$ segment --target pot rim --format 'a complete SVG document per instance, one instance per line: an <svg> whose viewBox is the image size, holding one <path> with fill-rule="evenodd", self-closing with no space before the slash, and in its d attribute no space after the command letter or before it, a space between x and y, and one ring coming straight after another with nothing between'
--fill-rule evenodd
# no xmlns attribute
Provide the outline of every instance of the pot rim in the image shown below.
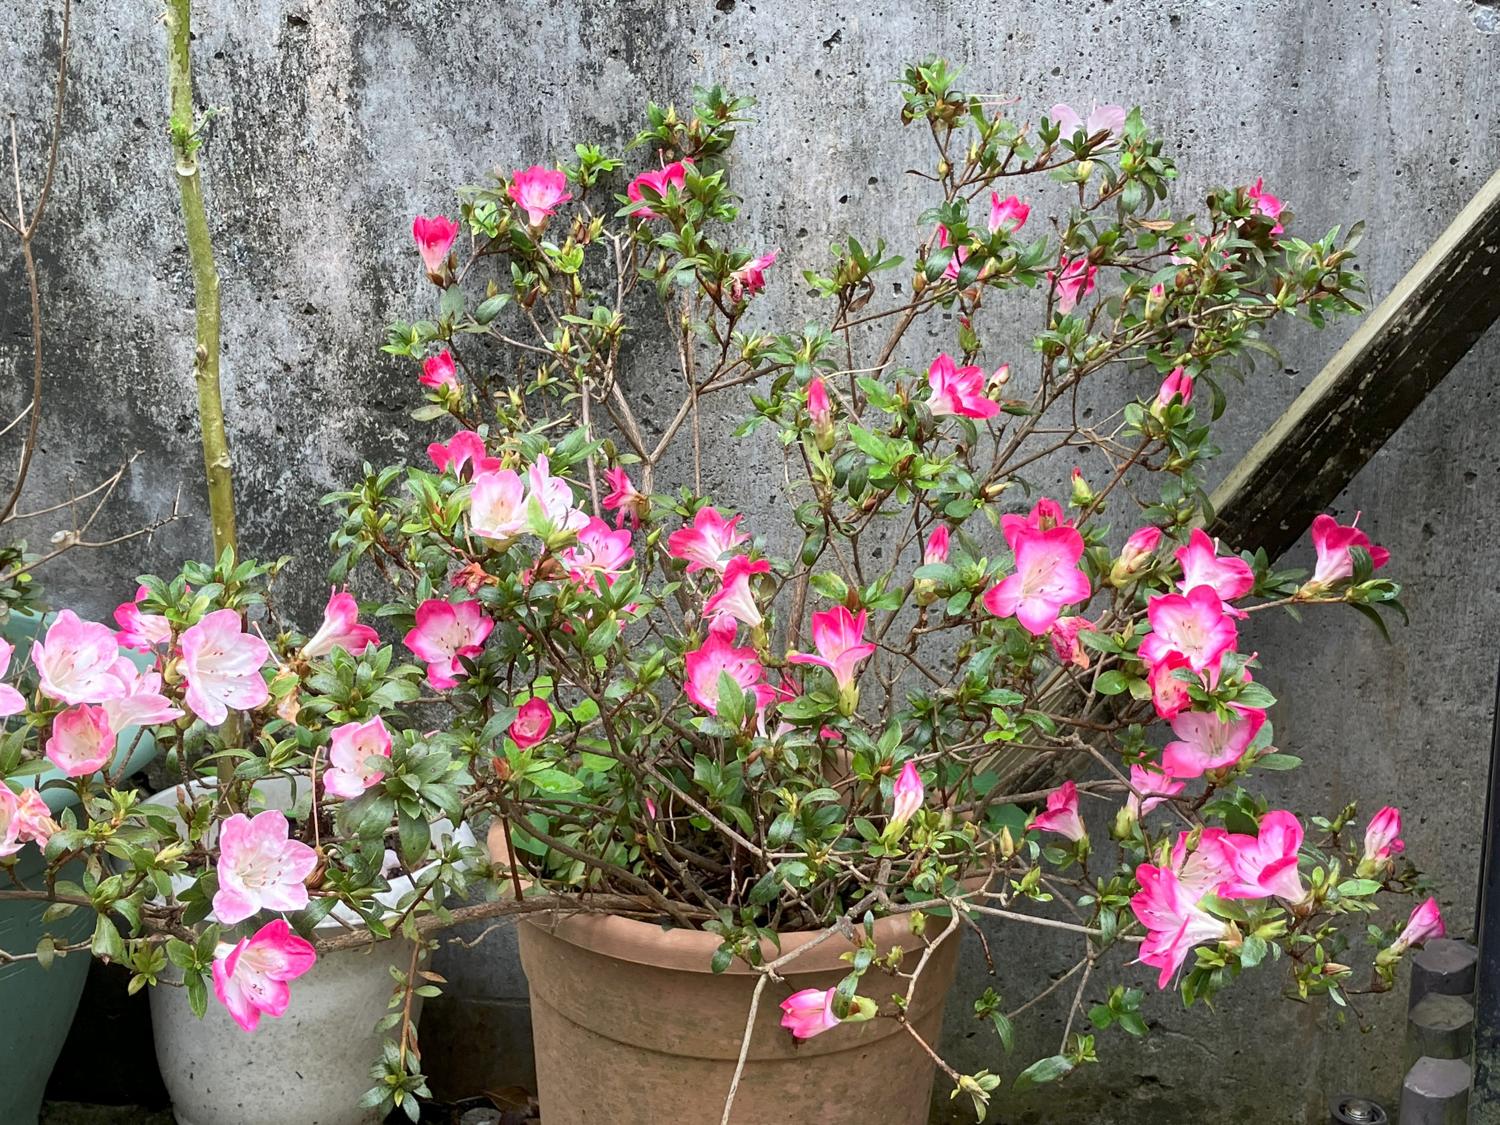
<svg viewBox="0 0 1500 1125"><path fill-rule="evenodd" d="M567 912L563 910L523 915L522 923L574 946L613 959L680 972L712 973L711 957L723 942L711 932L655 924L604 912ZM781 975L792 976L845 970L848 964L839 957L857 947L842 935L835 935L786 965ZM882 952L900 944L909 955L930 944L926 936L911 933L908 913L878 917L874 923L875 940ZM762 954L768 961L815 941L825 930L803 930L778 933L780 949L770 939L762 942ZM758 972L736 957L722 975L752 975ZM928 935L934 933L929 912Z"/></svg>

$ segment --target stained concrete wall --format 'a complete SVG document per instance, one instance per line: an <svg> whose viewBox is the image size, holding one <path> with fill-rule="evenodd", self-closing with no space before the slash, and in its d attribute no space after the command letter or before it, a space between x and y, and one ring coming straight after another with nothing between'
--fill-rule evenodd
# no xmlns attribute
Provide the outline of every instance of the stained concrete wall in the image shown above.
<svg viewBox="0 0 1500 1125"><path fill-rule="evenodd" d="M205 150L206 182L224 284L225 374L245 547L261 555L298 554L286 596L310 615L319 598L329 520L311 498L352 478L361 459L397 460L429 440L405 415L414 402L411 368L379 353L383 325L428 297L406 237L411 215L451 206L450 187L488 169L557 160L575 138L622 145L644 98L683 100L692 84L718 80L759 99L762 125L742 131L733 173L757 242L785 251L759 313L767 323L797 327L810 308L791 280L844 232L909 241L923 197L903 171L921 160L921 138L895 121L893 80L905 60L931 50L962 63L976 88L1015 98L1031 116L1057 100L1136 102L1175 139L1185 211L1210 183L1267 180L1313 232L1362 216L1370 225L1362 256L1374 295L1386 292L1500 160L1500 21L1493 0L1153 2L608 0L200 0L195 55L202 102L221 107ZM1500 455L1494 442L1500 338L1491 333L1338 501L1392 551L1413 620L1388 647L1352 615L1323 617L1308 627L1257 620L1252 639L1280 696L1279 741L1310 763L1286 789L1299 808L1397 799L1408 812L1408 848L1434 871L1455 928L1470 925L1500 607ZM58 595L103 613L141 569L167 570L208 543L190 382L191 296L162 123L162 35L154 5L77 0L75 55L53 211L41 240L49 362L43 449L29 499L54 503L116 459L141 451L106 519L121 531L161 516L180 488L185 516L153 537L56 566L48 577ZM1148 1044L1106 1043L1109 1060L1041 1100L1002 1103L999 1120L1099 1122L1225 1120L1256 1104L1260 1121L1304 1121L1336 1087L1391 1096L1399 1062L1399 1002L1361 1002L1367 1035L1318 1006L1266 1005L1280 978L1264 970L1226 997L1216 1017L1158 1002ZM424 1037L435 1071L448 1087L500 1083L525 1068L523 986L506 936L443 954L454 997L432 1003ZM58 4L12 0L7 12L2 103L19 111L23 141L45 114ZM1342 340L1338 331L1279 333L1284 365L1260 370L1234 400L1240 424L1226 439L1226 463L1284 408ZM775 537L774 453L756 446L709 459L706 484ZM1072 948L1029 931L992 931L999 989L1020 998L1072 963ZM0 395L18 405L28 339L17 262L0 263ZM963 1067L996 1066L990 1042L961 1012L986 971L975 945L951 1011L947 1045ZM1031 1051L1054 1050L1068 1002L1031 1013L1021 1035ZM626 382L648 397L657 371L648 339L629 362ZM709 448L719 451L737 411L720 409L708 421ZM1027 327L999 332L1000 351L1021 360Z"/></svg>

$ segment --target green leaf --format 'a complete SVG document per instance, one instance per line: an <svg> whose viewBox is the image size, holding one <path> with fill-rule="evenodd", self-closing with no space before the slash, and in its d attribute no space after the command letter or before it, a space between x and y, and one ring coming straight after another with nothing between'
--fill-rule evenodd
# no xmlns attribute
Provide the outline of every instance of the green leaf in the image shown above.
<svg viewBox="0 0 1500 1125"><path fill-rule="evenodd" d="M1095 683L1096 688L1102 695L1111 696L1120 694L1128 688L1128 680L1124 673L1118 670L1110 670L1100 674Z"/></svg>
<svg viewBox="0 0 1500 1125"><path fill-rule="evenodd" d="M1014 1089L1019 1092L1032 1086L1053 1082L1067 1075L1076 1065L1065 1055L1055 1055L1037 1061L1023 1071L1015 1080Z"/></svg>

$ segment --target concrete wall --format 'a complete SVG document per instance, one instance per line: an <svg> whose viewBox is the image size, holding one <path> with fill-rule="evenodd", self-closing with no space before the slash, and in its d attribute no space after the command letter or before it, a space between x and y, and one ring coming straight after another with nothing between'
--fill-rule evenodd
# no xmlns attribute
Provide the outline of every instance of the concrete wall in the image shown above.
<svg viewBox="0 0 1500 1125"><path fill-rule="evenodd" d="M397 460L429 440L405 415L414 402L411 368L379 353L383 325L427 298L407 237L411 215L451 205L450 186L488 169L556 160L575 137L621 145L644 98L683 99L692 84L719 80L760 100L761 126L744 129L733 174L755 234L786 253L761 312L768 323L799 326L808 304L790 281L843 232L908 240L922 196L904 172L920 158L920 138L895 121L893 81L903 61L931 50L963 63L977 88L1015 97L1031 116L1056 100L1137 102L1177 140L1184 211L1209 183L1265 180L1314 232L1363 216L1370 224L1362 256L1375 296L1386 292L1500 160L1500 21L1493 0L1260 0L1177 2L645 0L202 0L195 60L202 101L222 108L205 151L207 189L224 283L225 377L245 548L261 555L299 554L286 597L309 610L319 601L328 521L311 499L351 478L361 459ZM1287 792L1304 809L1396 798L1408 812L1407 846L1434 871L1455 929L1471 923L1500 607L1500 453L1494 443L1500 339L1492 332L1356 481L1338 505L1392 550L1413 619L1389 647L1350 613L1303 626L1258 620L1253 636L1280 704L1279 741L1309 761ZM103 613L140 569L167 570L208 543L190 382L191 296L163 126L162 37L154 5L77 0L75 59L53 212L42 240L49 353L44 450L29 499L53 502L117 458L142 450L108 518L121 531L162 515L180 487L185 517L153 538L70 561L47 576L59 594ZM1369 1035L1318 1007L1264 1006L1280 978L1265 970L1226 998L1215 1018L1161 1001L1148 1044L1105 1043L1108 1061L1039 1101L1002 1103L1005 1122L1071 1118L1080 1122L1231 1120L1236 1109L1270 1102L1259 1121L1309 1120L1336 1087L1391 1097L1399 1061L1400 1004L1375 999L1359 1007ZM502 1081L525 1066L520 981L507 935L443 957L457 997L432 1003L424 1037L435 1074L449 1089ZM1278 335L1285 365L1261 370L1237 396L1225 464L1286 406L1343 338L1304 330ZM44 116L58 3L39 0L13 10L3 44L4 98L28 123ZM992 933L1001 991L1020 998L1073 962L1071 947L1025 932ZM774 532L768 450L710 458L706 484ZM0 398L19 404L27 337L18 263L0 262ZM964 1067L996 1066L988 1040L961 1017L985 970L975 946L950 1015L949 1046ZM1063 998L1029 1015L1022 1038L1043 1054L1053 1049L1067 1011ZM641 392L656 374L647 340L628 378ZM720 450L733 410L709 420L709 448ZM1026 328L998 340L1020 360ZM487 1033L499 1044L488 1061L475 1055Z"/></svg>

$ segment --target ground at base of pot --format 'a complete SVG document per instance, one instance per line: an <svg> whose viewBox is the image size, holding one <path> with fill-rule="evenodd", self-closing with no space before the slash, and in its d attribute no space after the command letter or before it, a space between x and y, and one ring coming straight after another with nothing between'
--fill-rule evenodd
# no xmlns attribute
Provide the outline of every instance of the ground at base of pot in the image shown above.
<svg viewBox="0 0 1500 1125"><path fill-rule="evenodd" d="M535 1102L527 1098L523 1108L496 1108L496 1101L513 1107L518 1100L507 1094L496 1099L474 1098L451 1104L424 1103L419 1125L541 1125ZM110 1106L68 1102L47 1102L42 1109L38 1125L175 1125L170 1110L156 1110L135 1106ZM410 1120L402 1110L388 1116L386 1125L411 1125Z"/></svg>

